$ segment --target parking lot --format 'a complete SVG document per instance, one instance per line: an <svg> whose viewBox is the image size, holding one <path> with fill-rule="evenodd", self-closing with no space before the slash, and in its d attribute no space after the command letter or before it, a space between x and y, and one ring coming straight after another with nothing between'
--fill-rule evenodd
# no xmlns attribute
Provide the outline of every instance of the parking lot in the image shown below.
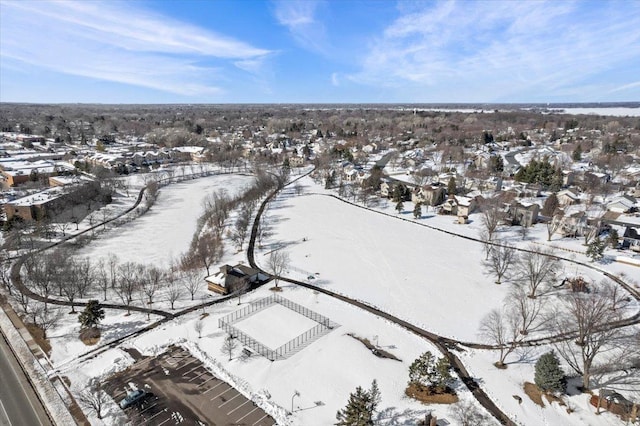
<svg viewBox="0 0 640 426"><path fill-rule="evenodd" d="M235 425L268 426L274 425L275 421L260 408L225 382L216 377L203 366L201 362L182 349L174 347L157 357L143 357L133 349L128 351L136 361L130 368L109 378L107 385L113 398L117 402L121 401L134 386L154 394L125 411L132 423L138 425L169 425L178 424L203 425Z"/></svg>

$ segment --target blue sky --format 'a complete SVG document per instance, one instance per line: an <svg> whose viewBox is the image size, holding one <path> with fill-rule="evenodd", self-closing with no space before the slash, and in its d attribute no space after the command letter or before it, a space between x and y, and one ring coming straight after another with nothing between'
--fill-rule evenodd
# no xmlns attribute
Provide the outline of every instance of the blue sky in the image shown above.
<svg viewBox="0 0 640 426"><path fill-rule="evenodd" d="M284 1L232 0L92 1L0 0L0 102L160 103L320 103L509 102L640 101L640 1L499 0L483 1L288 0Z"/></svg>

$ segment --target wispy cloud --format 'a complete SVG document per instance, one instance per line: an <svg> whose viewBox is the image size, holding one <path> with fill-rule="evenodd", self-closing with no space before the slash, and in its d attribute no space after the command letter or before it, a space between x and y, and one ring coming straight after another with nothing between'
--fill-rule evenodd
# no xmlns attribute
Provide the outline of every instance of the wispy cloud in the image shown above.
<svg viewBox="0 0 640 426"><path fill-rule="evenodd" d="M318 9L322 2L315 0L277 0L273 2L274 8L274 15L279 24L286 27L295 41L302 47L318 53L326 54L328 50L326 30L323 22L318 20L316 16Z"/></svg>
<svg viewBox="0 0 640 426"><path fill-rule="evenodd" d="M223 67L234 64L245 71L258 72L257 65L270 51L164 16L158 15L123 2L38 1L2 2L3 22L0 34L0 56L6 60L19 61L63 73L135 85L188 96L217 94L221 92L220 82L224 80ZM46 23L35 30L33 25L36 21ZM253 60L253 67L245 66Z"/></svg>
<svg viewBox="0 0 640 426"><path fill-rule="evenodd" d="M581 86L593 90L599 80L603 89L608 83L603 79L597 80L602 73L624 66L640 67L640 4L635 2L561 2L467 1L463 2L444 1L435 3L424 3L419 11L413 8L396 19L370 44L359 72L350 75L349 79L362 84L400 88L415 93L416 100L486 101L523 100L547 94L578 92ZM590 93L582 93L584 100L589 98Z"/></svg>

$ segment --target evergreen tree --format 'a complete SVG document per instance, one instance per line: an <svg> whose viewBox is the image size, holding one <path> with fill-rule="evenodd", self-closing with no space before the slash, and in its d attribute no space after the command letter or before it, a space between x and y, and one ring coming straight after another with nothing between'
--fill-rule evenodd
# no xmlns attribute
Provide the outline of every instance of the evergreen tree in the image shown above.
<svg viewBox="0 0 640 426"><path fill-rule="evenodd" d="M592 240L588 245L586 253L589 258L594 262L600 260L604 257L604 251L606 246L606 242L602 240L598 236Z"/></svg>
<svg viewBox="0 0 640 426"><path fill-rule="evenodd" d="M447 359L443 357L437 360L431 352L427 351L415 360L409 367L409 384L417 386L419 389L430 388L440 391L445 390L451 380L450 369L450 365Z"/></svg>
<svg viewBox="0 0 640 426"><path fill-rule="evenodd" d="M372 382L371 387L369 391L370 399L370 404L369 408L372 415L376 413L377 408L381 401L381 395L376 378Z"/></svg>
<svg viewBox="0 0 640 426"><path fill-rule="evenodd" d="M554 193L553 193L546 199L541 212L543 216L552 217L558 208L559 206L559 201L556 194Z"/></svg>
<svg viewBox="0 0 640 426"><path fill-rule="evenodd" d="M502 156L498 155L495 155L490 158L489 164L489 168L491 172L502 172L504 169L504 162Z"/></svg>
<svg viewBox="0 0 640 426"><path fill-rule="evenodd" d="M400 213L403 211L404 206L402 201L398 201L395 208L399 214Z"/></svg>
<svg viewBox="0 0 640 426"><path fill-rule="evenodd" d="M562 188L563 184L563 177L562 172L560 168L557 168L554 173L551 179L551 183L549 187L550 191L557 192Z"/></svg>
<svg viewBox="0 0 640 426"><path fill-rule="evenodd" d="M488 132L485 130L484 132L483 130L482 139L484 144L490 143L494 141L494 137L493 137L492 133Z"/></svg>
<svg viewBox="0 0 640 426"><path fill-rule="evenodd" d="M86 306L83 312L81 312L78 319L80 323L83 328L95 328L99 325L100 321L104 319L105 315L104 310L100 304L98 300L90 300Z"/></svg>
<svg viewBox="0 0 640 426"><path fill-rule="evenodd" d="M394 202L398 202L406 200L406 197L408 190L403 184L398 184L394 186L392 193L392 198Z"/></svg>
<svg viewBox="0 0 640 426"><path fill-rule="evenodd" d="M455 178L452 176L449 180L447 188L447 191L448 195L455 195L457 192L457 188Z"/></svg>
<svg viewBox="0 0 640 426"><path fill-rule="evenodd" d="M438 390L444 391L453 378L450 373L451 367L449 361L446 357L442 357L437 360L435 368L437 375L437 382L435 385Z"/></svg>
<svg viewBox="0 0 640 426"><path fill-rule="evenodd" d="M413 211L413 215L415 219L419 219L421 217L422 213L422 207L420 202L417 202L415 206Z"/></svg>
<svg viewBox="0 0 640 426"><path fill-rule="evenodd" d="M337 422L336 425L341 426L369 426L373 425L373 412L371 408L374 406L370 392L358 386L355 392L350 394L346 407L338 411L336 415Z"/></svg>
<svg viewBox="0 0 640 426"><path fill-rule="evenodd" d="M612 248L617 248L618 244L619 236L618 231L615 229L611 229L609 232L608 239L607 237L607 242L611 247Z"/></svg>
<svg viewBox="0 0 640 426"><path fill-rule="evenodd" d="M335 184L336 174L334 170L332 170L327 173L326 178L325 185L325 189L329 189L333 187Z"/></svg>
<svg viewBox="0 0 640 426"><path fill-rule="evenodd" d="M580 161L582 156L582 149L580 144L578 144L574 150L572 154L572 159L575 161Z"/></svg>
<svg viewBox="0 0 640 426"><path fill-rule="evenodd" d="M560 392L564 392L566 388L565 375L560 365L559 360L553 350L540 357L536 363L534 381L537 386L544 391Z"/></svg>
<svg viewBox="0 0 640 426"><path fill-rule="evenodd" d="M546 157L541 162L533 158L529 164L519 169L515 176L515 181L530 183L537 183L549 188L557 178L553 179L555 175L557 177L556 170ZM557 184L556 180L555 184Z"/></svg>

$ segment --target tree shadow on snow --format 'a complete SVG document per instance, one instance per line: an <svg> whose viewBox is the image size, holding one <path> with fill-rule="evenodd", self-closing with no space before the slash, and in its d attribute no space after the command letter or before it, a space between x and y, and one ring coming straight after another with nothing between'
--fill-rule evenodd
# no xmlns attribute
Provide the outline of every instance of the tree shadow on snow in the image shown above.
<svg viewBox="0 0 640 426"><path fill-rule="evenodd" d="M417 420L417 419L424 418L431 410L426 409L418 410L409 408L402 411L400 411L395 407L388 407L379 412L376 418L376 424L384 426L405 425L415 425Z"/></svg>

